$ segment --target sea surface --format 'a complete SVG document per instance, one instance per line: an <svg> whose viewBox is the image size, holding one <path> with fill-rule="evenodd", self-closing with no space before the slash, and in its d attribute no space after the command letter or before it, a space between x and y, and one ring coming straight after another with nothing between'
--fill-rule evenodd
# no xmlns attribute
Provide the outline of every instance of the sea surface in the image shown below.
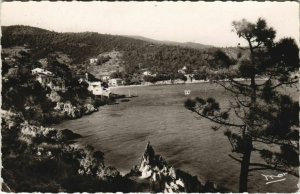
<svg viewBox="0 0 300 194"><path fill-rule="evenodd" d="M222 107L227 107L232 98L225 90L216 84L204 83L198 84L167 85L161 86L143 86L116 88L112 89L114 93L129 95L137 95L137 97L123 99L119 99L116 104L100 107L99 112L74 120L65 121L54 127L63 128L67 128L84 136L78 141L84 144L89 144L105 153L105 164L114 166L124 174L130 170L135 165L139 165L143 152L148 141L150 142L157 154L162 155L169 165L172 165L198 177L202 181L211 180L229 189L234 192L238 192L238 187L240 167L239 163L235 161L228 156L231 152L231 146L226 136L224 136L223 131L215 131L211 129L212 123L205 119L198 119L195 114L184 108L184 101L189 98L193 98L198 96L204 98L211 96L218 100ZM284 181L267 184L265 177L261 174L270 175L276 175L280 173L272 170L263 171L254 171L250 173L248 191L253 192L297 192L297 188L298 178L291 175L286 175ZM297 100L298 92L294 89L285 90L286 93L291 93ZM252 162L262 162L258 154L252 154ZM191 90L191 95L185 95L183 90Z"/></svg>

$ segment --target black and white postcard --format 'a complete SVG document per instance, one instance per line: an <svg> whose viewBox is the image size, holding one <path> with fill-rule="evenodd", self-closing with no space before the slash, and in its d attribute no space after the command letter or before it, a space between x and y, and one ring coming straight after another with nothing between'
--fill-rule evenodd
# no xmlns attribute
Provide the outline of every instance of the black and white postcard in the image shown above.
<svg viewBox="0 0 300 194"><path fill-rule="evenodd" d="M82 2L15 1L1 3L1 162L1 192L18 192L65 193L86 192L117 193L231 193L298 193L299 171L299 3L294 1L274 2L267 1L215 2L154 2L100 2L96 1Z"/></svg>

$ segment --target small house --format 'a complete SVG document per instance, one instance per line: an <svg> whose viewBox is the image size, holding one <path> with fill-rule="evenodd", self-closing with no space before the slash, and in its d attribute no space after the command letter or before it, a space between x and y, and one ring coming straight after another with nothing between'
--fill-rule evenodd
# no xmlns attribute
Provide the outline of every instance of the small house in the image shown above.
<svg viewBox="0 0 300 194"><path fill-rule="evenodd" d="M90 58L90 64L94 64L98 62L98 58Z"/></svg>
<svg viewBox="0 0 300 194"><path fill-rule="evenodd" d="M39 74L50 75L48 76L53 75L53 73L44 69L40 68L36 68L32 70L32 74L34 75Z"/></svg>
<svg viewBox="0 0 300 194"><path fill-rule="evenodd" d="M118 86L123 85L123 80L120 78L113 78L115 79L110 79L109 81L109 85L113 87L114 87Z"/></svg>
<svg viewBox="0 0 300 194"><path fill-rule="evenodd" d="M16 61L15 58L9 57L5 57L4 60L6 62L15 62Z"/></svg>
<svg viewBox="0 0 300 194"><path fill-rule="evenodd" d="M52 89L56 91L65 91L65 81L62 79L58 77L54 77L56 76L51 72L41 68L36 68L32 70L32 75L34 75L36 76L36 80L41 83L41 85L50 87Z"/></svg>
<svg viewBox="0 0 300 194"><path fill-rule="evenodd" d="M48 85L52 85L51 83L53 79L53 76L51 75L40 74L42 73L38 74L34 74L36 75L36 80L40 82L41 84L45 86Z"/></svg>
<svg viewBox="0 0 300 194"><path fill-rule="evenodd" d="M95 82L86 82L89 84L88 89L90 91L94 94L92 95L109 96L110 94L110 90L107 88L105 88L103 87L101 82L99 81Z"/></svg>
<svg viewBox="0 0 300 194"><path fill-rule="evenodd" d="M178 73L186 74L187 68L188 67L184 66L182 68L178 70Z"/></svg>
<svg viewBox="0 0 300 194"><path fill-rule="evenodd" d="M151 76L153 74L149 71L144 71L143 74L145 76Z"/></svg>
<svg viewBox="0 0 300 194"><path fill-rule="evenodd" d="M110 78L110 75L102 75L101 77L102 81L103 81L107 82Z"/></svg>

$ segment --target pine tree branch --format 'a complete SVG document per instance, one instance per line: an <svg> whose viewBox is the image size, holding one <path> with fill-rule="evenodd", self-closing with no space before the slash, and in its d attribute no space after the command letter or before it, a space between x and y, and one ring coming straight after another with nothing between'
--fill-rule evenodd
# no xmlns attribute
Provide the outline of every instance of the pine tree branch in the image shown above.
<svg viewBox="0 0 300 194"><path fill-rule="evenodd" d="M284 143L280 142L280 140L275 141L271 140L268 140L264 138L261 138L258 139L259 138L255 137L256 139L253 139L253 141L267 144L273 144L285 146L288 146L294 149L298 149L296 145L295 147L290 140L289 143ZM262 140L258 140L260 139Z"/></svg>
<svg viewBox="0 0 300 194"><path fill-rule="evenodd" d="M249 169L249 172L254 171L262 170L266 170L270 168L266 167L259 167L261 168L257 167L259 168L253 168Z"/></svg>
<svg viewBox="0 0 300 194"><path fill-rule="evenodd" d="M229 157L236 161L241 163L243 161L235 157L230 154L228 154Z"/></svg>
<svg viewBox="0 0 300 194"><path fill-rule="evenodd" d="M270 77L262 84L257 84L256 86L258 87L267 85L265 84L272 80L272 78L276 75L272 74L268 76Z"/></svg>
<svg viewBox="0 0 300 194"><path fill-rule="evenodd" d="M251 105L247 105L239 99L238 95L236 95L235 98L238 103L244 107L245 107L249 108L250 106Z"/></svg>
<svg viewBox="0 0 300 194"><path fill-rule="evenodd" d="M233 83L238 85L241 86L245 87L249 87L251 86L247 84L243 84L237 81L236 81L232 78L228 79Z"/></svg>
<svg viewBox="0 0 300 194"><path fill-rule="evenodd" d="M259 43L255 46L253 46L253 50L254 49L260 48L260 47L262 44L262 42L257 42ZM254 40L254 42L255 42L255 41Z"/></svg>
<svg viewBox="0 0 300 194"><path fill-rule="evenodd" d="M294 84L298 82L298 80L294 80L296 81L282 82L270 88L273 89L274 89L283 85Z"/></svg>
<svg viewBox="0 0 300 194"><path fill-rule="evenodd" d="M193 109L192 111L199 115L200 116L210 120L211 121L218 124L223 125L235 127L240 127L238 128L243 127L246 125L244 125L237 124L226 122L216 118L210 117L199 112L201 111Z"/></svg>
<svg viewBox="0 0 300 194"><path fill-rule="evenodd" d="M217 83L224 88L224 89L229 91L237 95L241 94L241 92L237 91L235 91L232 89L228 87L224 84L223 84L220 82L215 82Z"/></svg>

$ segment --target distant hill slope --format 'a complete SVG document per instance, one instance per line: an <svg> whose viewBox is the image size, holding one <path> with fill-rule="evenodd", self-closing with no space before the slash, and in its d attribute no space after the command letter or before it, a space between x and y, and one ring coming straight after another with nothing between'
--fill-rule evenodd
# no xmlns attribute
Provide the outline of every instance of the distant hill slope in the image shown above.
<svg viewBox="0 0 300 194"><path fill-rule="evenodd" d="M150 42L157 44L162 44L167 45L178 46L190 48L197 49L206 49L214 47L215 46L200 44L201 43L188 42L180 43L182 42L168 41L161 41L148 38L141 36L127 36L136 39L145 41Z"/></svg>
<svg viewBox="0 0 300 194"><path fill-rule="evenodd" d="M92 73L96 78L101 79L103 75L104 76L109 76L112 72L116 72L117 71L121 72L124 70L122 64L122 53L121 53L117 51L113 51L109 52L105 52L98 55L98 59L101 59L101 57L109 57L109 60L104 62L105 63L98 64L100 63L93 64L89 66L88 71Z"/></svg>
<svg viewBox="0 0 300 194"><path fill-rule="evenodd" d="M88 59L92 57L96 57L102 53L116 51L120 52L122 56L119 60L127 74L131 75L136 73L140 73L146 69L154 72L163 73L174 73L184 66L188 66L194 70L205 67L209 67L218 68L219 61L215 58L215 53L219 48L209 46L196 43L180 43L168 41L157 41L145 38L130 37L102 34L92 32L72 33L60 33L46 30L34 27L18 25L19 26L2 26L2 36L1 43L4 48L9 48L15 46L24 46L31 50L32 59L37 60L48 56L54 53L59 53L67 55L72 61L71 68L75 71L85 71L85 66L89 64ZM225 53L229 53L231 58L235 58L237 55L236 49L232 49L228 52L224 48Z"/></svg>
<svg viewBox="0 0 300 194"><path fill-rule="evenodd" d="M43 58L51 52L60 51L67 54L71 56L75 63L82 63L90 57L94 57L101 53L110 51L114 49L121 50L128 50L133 47L138 48L150 43L142 41L120 36L107 35L90 32L76 33L59 33L38 28L34 27L17 25L19 26L2 26L2 39L1 41L4 48L13 46L17 46L26 44L30 49L34 50L35 57L39 58Z"/></svg>

